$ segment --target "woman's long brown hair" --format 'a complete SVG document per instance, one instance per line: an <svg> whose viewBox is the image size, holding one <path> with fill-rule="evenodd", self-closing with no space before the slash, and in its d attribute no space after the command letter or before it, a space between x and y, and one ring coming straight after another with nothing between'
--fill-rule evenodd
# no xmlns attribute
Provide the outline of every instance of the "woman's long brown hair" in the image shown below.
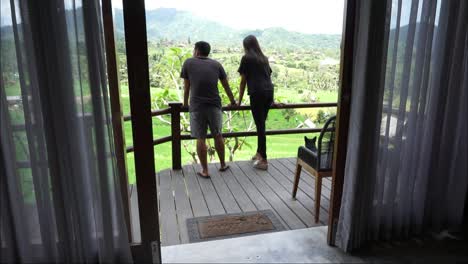
<svg viewBox="0 0 468 264"><path fill-rule="evenodd" d="M258 41L256 37L252 35L248 35L248 36L244 38L243 43L245 54L250 57L254 58L259 62L263 63L268 64L268 59L263 53L261 49Z"/></svg>

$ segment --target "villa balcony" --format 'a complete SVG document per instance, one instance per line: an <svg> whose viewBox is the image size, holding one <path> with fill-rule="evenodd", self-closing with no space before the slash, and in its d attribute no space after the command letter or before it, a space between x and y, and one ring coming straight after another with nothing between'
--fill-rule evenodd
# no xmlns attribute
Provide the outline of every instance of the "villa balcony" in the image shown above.
<svg viewBox="0 0 468 264"><path fill-rule="evenodd" d="M230 169L224 172L218 172L219 163L209 163L210 179L202 178L196 175L200 168L198 164L182 165L181 156L181 140L192 140L191 136L180 131L180 114L189 111L181 103L175 102L169 104L168 108L151 112L153 117L161 115L170 115L171 123L171 135L166 137L153 140L153 146L171 141L172 157L172 169L163 170L156 173L159 224L162 246L166 246L190 243L187 224L187 220L192 218L271 210L282 224L285 230L293 230L323 225L327 225L331 186L331 178L323 178L319 222L315 224L315 178L303 169L296 198L292 197L293 184L296 167L296 157L292 157L269 160L269 167L267 171L254 170L250 161L237 161L229 163ZM141 237L140 231L139 208L144 212L150 208L138 206L138 193L136 185L130 185L129 196L132 235L135 242L140 241ZM317 108L335 108L337 103L310 103L308 104L292 104L276 106L272 109ZM320 132L323 128L303 128L297 129L268 130L267 135L315 133ZM225 138L232 137L257 136L255 131L222 133ZM238 106L234 107L223 107L223 111L243 111L250 110L250 106ZM133 146L127 146L127 154L134 151ZM123 120L128 121L132 120L132 116L126 116Z"/></svg>
<svg viewBox="0 0 468 264"><path fill-rule="evenodd" d="M287 231L327 225L328 223L332 183L330 177L323 178L321 196L319 222L315 224L315 177L306 170L302 170L296 198L292 196L297 157L289 157L269 160L269 167L267 171L256 170L252 166L252 161L239 161L229 162L230 169L224 172L219 172L220 163L209 163L209 170L212 178L206 179L200 177L196 174L200 169L200 164L192 164L182 165L181 158L181 140L194 140L188 134L184 134L180 129L180 114L189 111L179 103L171 103L168 108L151 112L153 117L160 115L170 115L172 127L170 136L152 140L154 146L168 142L172 143L172 169L163 170L156 173L159 226L161 242L161 247L192 243L190 239L187 220L200 217L217 216L271 210ZM129 194L132 236L135 242L140 241L140 226L138 208L138 194L136 185L131 185ZM323 128L303 128L297 129L268 130L266 135L300 134L320 132ZM316 108L331 108L336 107L336 103L312 103L308 104L291 104L273 107L273 109ZM255 131L223 133L224 137L257 136ZM223 107L223 111L244 111L249 110L250 106L238 106L234 107ZM133 146L128 146L127 153L134 152ZM132 117L128 116L123 119L129 122Z"/></svg>

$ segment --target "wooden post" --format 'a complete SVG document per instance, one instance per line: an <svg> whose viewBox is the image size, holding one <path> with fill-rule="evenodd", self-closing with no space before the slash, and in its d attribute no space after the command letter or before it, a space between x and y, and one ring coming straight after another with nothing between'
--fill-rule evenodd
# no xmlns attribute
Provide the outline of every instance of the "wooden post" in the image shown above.
<svg viewBox="0 0 468 264"><path fill-rule="evenodd" d="M135 168L137 184L141 237L141 252L132 251L135 262L161 262L160 247L160 240L157 197L157 188L155 170L153 139L149 78L148 59L145 6L145 0L123 0L123 5L125 32L130 99L130 103L132 116L132 125L134 146Z"/></svg>
<svg viewBox="0 0 468 264"><path fill-rule="evenodd" d="M129 240L132 241L130 209L130 205L128 191L128 182L126 160L126 149L123 130L123 115L121 106L117 56L116 57L114 30L113 24L112 5L111 0L102 0L102 11L104 30L107 66L107 73L109 85L110 105L111 103L112 121L115 151L119 178L120 188L125 219Z"/></svg>
<svg viewBox="0 0 468 264"><path fill-rule="evenodd" d="M350 103L352 87L352 82L354 47L354 35L356 15L356 1L348 0L345 3L343 34L341 46L340 82L336 125L336 137L333 162L332 179L332 188L330 200L328 230L327 243L330 245L335 245L335 238L341 203L343 189L346 160L350 113Z"/></svg>
<svg viewBox="0 0 468 264"><path fill-rule="evenodd" d="M181 165L181 141L180 120L180 116L182 104L181 102L170 102L169 105L171 109L171 124L172 146L172 166L173 170L179 170L182 168Z"/></svg>

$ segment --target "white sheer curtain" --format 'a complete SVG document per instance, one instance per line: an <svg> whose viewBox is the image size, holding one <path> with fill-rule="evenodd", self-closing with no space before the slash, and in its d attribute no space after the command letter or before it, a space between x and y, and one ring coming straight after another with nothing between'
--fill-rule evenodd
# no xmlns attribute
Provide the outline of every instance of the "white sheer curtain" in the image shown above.
<svg viewBox="0 0 468 264"><path fill-rule="evenodd" d="M468 105L468 0L388 0L382 1L360 0L357 6L356 36L350 126L344 189L336 242L342 248L347 251L355 249L372 240L401 239L427 232L461 231L468 181L468 132L467 127Z"/></svg>
<svg viewBox="0 0 468 264"><path fill-rule="evenodd" d="M50 0L46 1L0 0L0 74L0 250L0 262L131 262L131 258L126 227L124 223L114 156L104 57L100 4L98 0Z"/></svg>

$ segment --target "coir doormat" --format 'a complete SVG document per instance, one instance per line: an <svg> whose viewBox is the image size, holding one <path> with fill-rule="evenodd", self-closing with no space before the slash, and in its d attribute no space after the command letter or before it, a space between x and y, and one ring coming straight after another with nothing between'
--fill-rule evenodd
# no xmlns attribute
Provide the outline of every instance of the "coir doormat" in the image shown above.
<svg viewBox="0 0 468 264"><path fill-rule="evenodd" d="M244 236L286 230L282 224L271 210L265 210L263 211L259 211L235 214L231 214L205 217L200 217L187 219L187 223L190 242L197 242L220 239Z"/></svg>

